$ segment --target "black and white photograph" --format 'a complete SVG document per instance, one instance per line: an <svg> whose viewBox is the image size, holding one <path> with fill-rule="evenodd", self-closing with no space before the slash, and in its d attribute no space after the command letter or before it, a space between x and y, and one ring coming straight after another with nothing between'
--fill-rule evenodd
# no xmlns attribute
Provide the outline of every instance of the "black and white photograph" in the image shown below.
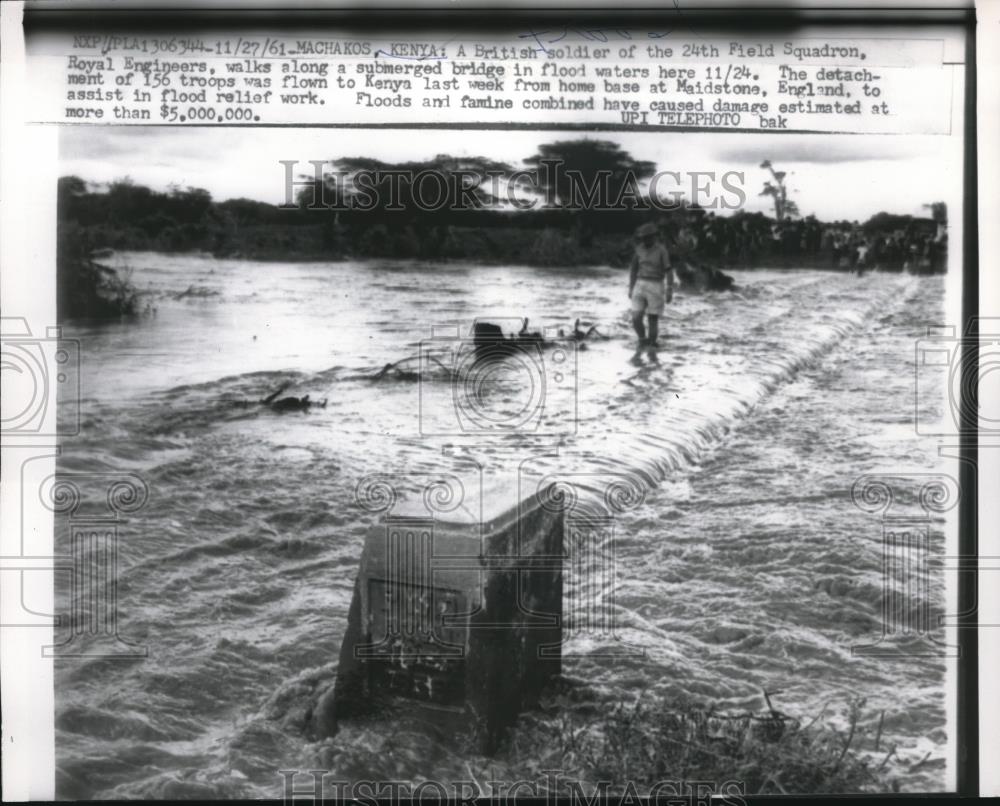
<svg viewBox="0 0 1000 806"><path fill-rule="evenodd" d="M330 25L301 34L123 32L28 36L26 65L45 73L24 128L51 157L33 192L40 221L20 236L50 279L4 262L4 275L50 299L51 321L3 306L3 398L5 512L19 513L5 531L5 644L14 633L44 665L51 788L22 799L514 799L744 801L752 795L955 793L966 781L968 624L962 621L969 440L984 415L969 410L969 343L989 359L988 332L971 329L967 26L873 27L866 38L841 37L837 27L724 33L664 15L664 24L553 25L381 35Z"/></svg>

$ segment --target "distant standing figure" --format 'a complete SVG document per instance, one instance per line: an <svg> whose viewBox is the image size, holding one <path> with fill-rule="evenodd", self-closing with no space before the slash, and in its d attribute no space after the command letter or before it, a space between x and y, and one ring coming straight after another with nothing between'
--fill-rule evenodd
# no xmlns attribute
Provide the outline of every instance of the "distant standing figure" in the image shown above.
<svg viewBox="0 0 1000 806"><path fill-rule="evenodd" d="M653 223L645 223L636 230L638 241L630 266L629 292L633 326L639 338L638 348L657 349L658 323L664 309L665 304L672 301L674 280L670 257L666 248L656 241L657 229ZM648 320L648 337L644 318Z"/></svg>
<svg viewBox="0 0 1000 806"><path fill-rule="evenodd" d="M862 276L868 267L868 253L870 248L867 242L860 242L856 248L856 259L855 268L857 276Z"/></svg>

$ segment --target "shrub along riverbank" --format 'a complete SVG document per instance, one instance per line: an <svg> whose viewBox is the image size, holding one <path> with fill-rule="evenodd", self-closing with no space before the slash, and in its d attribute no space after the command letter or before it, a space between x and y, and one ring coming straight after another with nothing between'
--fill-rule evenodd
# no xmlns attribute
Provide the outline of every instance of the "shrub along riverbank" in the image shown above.
<svg viewBox="0 0 1000 806"><path fill-rule="evenodd" d="M634 803L644 797L705 799L706 791L694 793L689 788L702 785L736 803L742 795L770 794L775 795L887 793L918 789L931 783L939 762L900 763L894 737L883 729L887 714L867 707L860 698L839 703L843 727L833 727L829 706L801 720L784 714L771 696L763 694L760 711L735 713L716 710L701 702L672 700L648 691L629 697L599 691L579 681L559 677L548 686L537 709L523 713L493 757L476 755L476 739L471 729L441 729L417 715L391 711L354 719L336 736L315 743L309 763L327 770L335 780L467 781L489 796L492 782L526 782L520 796L598 798L610 803ZM293 731L310 734L308 708L285 711L276 707L271 715ZM326 689L321 676L311 681L317 693ZM932 778L921 779L925 768Z"/></svg>
<svg viewBox="0 0 1000 806"><path fill-rule="evenodd" d="M350 210L310 209L305 198L291 209L246 199L215 202L205 190L174 188L164 193L124 180L96 188L73 176L58 180L60 316L116 317L136 312L137 302L129 279L93 260L94 252L102 249L170 252L206 252L218 257L254 260L330 260L388 258L547 266L627 265L632 253L632 233L641 222L656 221L663 241L678 259L715 268L767 267L943 271L947 259L943 205L932 220L881 213L864 222L821 222L814 218L777 221L761 213L738 212L726 217L693 206L666 213L632 209L597 211L555 207L422 211L403 205L403 209Z"/></svg>
<svg viewBox="0 0 1000 806"><path fill-rule="evenodd" d="M97 249L92 246L86 234L72 224L64 225L60 223L57 241L57 317L60 321L71 318L102 319L111 319L136 315L139 310L139 295L132 282L129 272L122 272L101 264Z"/></svg>

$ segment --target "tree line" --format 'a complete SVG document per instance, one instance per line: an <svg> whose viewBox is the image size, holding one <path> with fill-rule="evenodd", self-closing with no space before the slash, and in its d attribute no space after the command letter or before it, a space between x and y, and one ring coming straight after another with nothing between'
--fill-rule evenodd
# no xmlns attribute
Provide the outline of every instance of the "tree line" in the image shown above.
<svg viewBox="0 0 1000 806"><path fill-rule="evenodd" d="M669 244L682 245L686 230L709 235L700 239L708 249L702 257L722 266L752 266L784 261L790 265L816 265L804 249L788 248L788 229L809 231L831 226L859 230L932 228L939 215L925 219L881 213L866 222L817 222L815 217L800 219L794 203L788 200L784 174L765 161L760 167L771 172L759 195L772 197L775 216L742 211L724 217L683 200L667 213L642 205L644 190L634 186L656 174L656 164L637 158L614 142L587 138L542 144L518 166L487 158L440 154L430 159L391 163L367 157L343 157L329 161L332 171L324 177L297 176L295 203L289 206L246 199L214 200L206 189L174 186L160 192L125 178L97 187L74 175L58 181L58 212L60 235L60 281L67 288L84 287L107 272L81 269L83 257L99 249L201 252L231 258L333 260L370 257L461 260L539 265L624 264L630 258L630 235L641 222L656 220ZM481 204L433 209L418 203L418 189L408 180L373 186L375 205L363 210L344 203L356 189L330 181L332 176L349 177L364 172L413 176L428 172L443 176L503 177L503 182L517 182L527 174L537 177L533 189L545 202L529 207L498 203L494 184L484 180L471 194ZM573 203L580 188L593 188L600 182L604 198L626 200L611 210ZM111 296L119 300L129 297L119 288ZM553 162L562 166L558 172L544 170ZM717 232L723 246L711 247ZM106 289L95 297L109 296Z"/></svg>

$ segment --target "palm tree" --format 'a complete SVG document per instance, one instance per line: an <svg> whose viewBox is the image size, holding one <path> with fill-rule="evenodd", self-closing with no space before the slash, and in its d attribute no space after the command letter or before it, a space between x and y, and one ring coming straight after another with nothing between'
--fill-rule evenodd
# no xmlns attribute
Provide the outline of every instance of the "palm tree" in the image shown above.
<svg viewBox="0 0 1000 806"><path fill-rule="evenodd" d="M786 172L775 170L770 160L765 160L760 164L760 168L769 170L774 180L773 184L769 181L765 181L761 196L768 195L773 199L776 220L780 222L799 214L795 201L788 200L785 182Z"/></svg>

